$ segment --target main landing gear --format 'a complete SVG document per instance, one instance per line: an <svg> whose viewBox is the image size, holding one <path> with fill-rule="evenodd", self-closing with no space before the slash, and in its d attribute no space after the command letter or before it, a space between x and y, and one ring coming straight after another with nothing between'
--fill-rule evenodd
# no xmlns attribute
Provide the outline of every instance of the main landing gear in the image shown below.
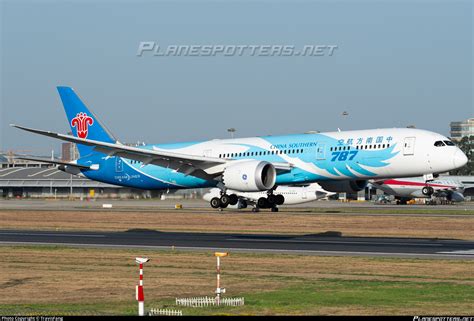
<svg viewBox="0 0 474 321"><path fill-rule="evenodd" d="M270 208L272 212L278 212L279 209L278 209L277 205L281 205L283 204L285 200L283 195L279 194L275 195L273 194L273 190L271 190L267 192L267 197L262 197L258 199L253 210L251 211L258 212L260 208Z"/></svg>
<svg viewBox="0 0 474 321"><path fill-rule="evenodd" d="M212 198L210 202L211 207L214 208L225 208L229 205L235 205L239 202L239 198L236 194L232 194L228 195L224 193L219 197L221 198L216 197Z"/></svg>
<svg viewBox="0 0 474 321"><path fill-rule="evenodd" d="M220 197L215 197L210 200L210 204L212 208L217 209L224 209L230 205L234 205L238 204L239 209L248 207L248 205L246 200L238 197L236 194L232 194L228 195L223 190ZM273 190L267 191L267 197L260 197L255 203L252 212L258 212L261 210L259 209L268 208L273 212L278 212L278 205L282 205L285 201L284 196L280 194L276 195L273 194ZM249 202L252 204L254 202Z"/></svg>

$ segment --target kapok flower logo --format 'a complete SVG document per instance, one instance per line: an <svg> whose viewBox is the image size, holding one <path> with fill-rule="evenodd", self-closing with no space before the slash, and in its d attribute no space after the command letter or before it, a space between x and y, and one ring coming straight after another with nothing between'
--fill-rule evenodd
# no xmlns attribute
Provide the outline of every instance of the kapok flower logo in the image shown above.
<svg viewBox="0 0 474 321"><path fill-rule="evenodd" d="M94 122L93 118L92 118L85 113L81 112L80 111L71 121L71 125L72 127L76 127L77 131L77 136L84 139L87 138L88 134L88 125L92 126Z"/></svg>

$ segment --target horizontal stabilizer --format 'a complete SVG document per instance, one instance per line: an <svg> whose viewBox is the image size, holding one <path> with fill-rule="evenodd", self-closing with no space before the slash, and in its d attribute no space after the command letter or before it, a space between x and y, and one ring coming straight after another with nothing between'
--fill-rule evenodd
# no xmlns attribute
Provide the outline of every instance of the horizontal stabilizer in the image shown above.
<svg viewBox="0 0 474 321"><path fill-rule="evenodd" d="M41 158L35 157L25 157L21 156L16 158L19 159L33 161L51 164L67 166L75 167L81 169L90 169L90 166L76 164L74 163L66 162L58 160L48 159Z"/></svg>

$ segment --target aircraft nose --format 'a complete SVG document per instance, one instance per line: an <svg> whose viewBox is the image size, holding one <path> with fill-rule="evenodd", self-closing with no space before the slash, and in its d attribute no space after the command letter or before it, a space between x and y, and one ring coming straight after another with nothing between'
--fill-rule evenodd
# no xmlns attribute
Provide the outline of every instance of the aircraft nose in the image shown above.
<svg viewBox="0 0 474 321"><path fill-rule="evenodd" d="M467 156L461 151L463 150L458 149L454 154L453 160L454 166L455 168L459 168L462 167L467 164L468 160Z"/></svg>

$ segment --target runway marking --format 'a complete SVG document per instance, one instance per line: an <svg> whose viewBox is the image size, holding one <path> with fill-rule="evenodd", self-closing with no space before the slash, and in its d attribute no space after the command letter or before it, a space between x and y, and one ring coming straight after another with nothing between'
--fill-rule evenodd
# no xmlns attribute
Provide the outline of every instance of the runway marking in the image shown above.
<svg viewBox="0 0 474 321"><path fill-rule="evenodd" d="M221 247L184 247L174 246L174 250L191 250L200 251L207 250L205 251L226 250L248 252L261 252L278 253L299 254L326 255L335 255L348 256L352 255L361 256L391 256L420 257L457 258L461 258L474 259L474 256L470 255L464 255L460 254L456 255L440 253L424 253L376 252L344 251L320 251L304 250L254 249L243 248ZM91 247L128 248L144 248L162 250L168 250L172 248L172 245L166 246L136 245L102 244L72 243L44 242L10 242L0 241L0 244L9 245L26 245L24 244L70 246Z"/></svg>
<svg viewBox="0 0 474 321"><path fill-rule="evenodd" d="M71 237L87 237L104 238L107 236L105 235L100 235L74 234L52 233L30 233L10 232L0 232L0 235L12 235L31 236L52 236Z"/></svg>
<svg viewBox="0 0 474 321"><path fill-rule="evenodd" d="M376 242L358 241L317 241L295 240L276 240L254 239L248 238L250 239L244 239L232 238L230 239L226 239L226 241L234 241L243 242L247 241L258 242L265 242L288 243L315 243L338 244L363 244L382 245L380 244L387 245L407 245L420 246L441 247L445 245L439 244L417 243L406 243L386 242L382 242L374 243Z"/></svg>
<svg viewBox="0 0 474 321"><path fill-rule="evenodd" d="M451 251L447 251L439 252L437 253L450 254L461 254L474 255L474 249L469 249L471 250L463 250Z"/></svg>

